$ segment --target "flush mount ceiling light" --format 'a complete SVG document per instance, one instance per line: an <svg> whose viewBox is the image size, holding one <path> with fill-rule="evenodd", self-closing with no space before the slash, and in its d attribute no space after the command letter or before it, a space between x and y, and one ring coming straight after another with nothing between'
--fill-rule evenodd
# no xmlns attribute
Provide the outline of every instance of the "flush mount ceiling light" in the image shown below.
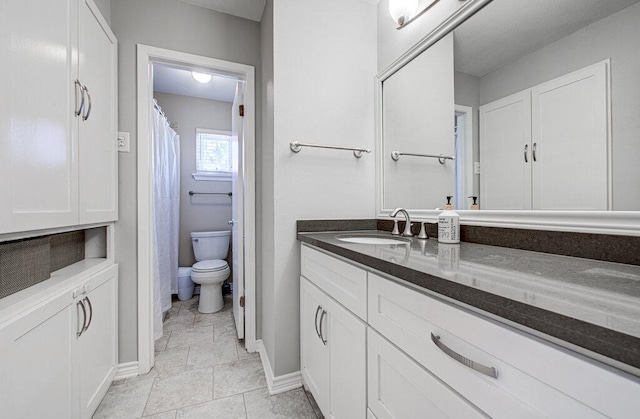
<svg viewBox="0 0 640 419"><path fill-rule="evenodd" d="M192 71L192 75L194 79L200 83L204 84L210 82L212 78L212 74L203 73Z"/></svg>
<svg viewBox="0 0 640 419"><path fill-rule="evenodd" d="M392 18L398 25L397 29L401 29L419 17L436 4L440 0L427 0L426 4L422 10L418 11L419 0L389 0L389 11Z"/></svg>

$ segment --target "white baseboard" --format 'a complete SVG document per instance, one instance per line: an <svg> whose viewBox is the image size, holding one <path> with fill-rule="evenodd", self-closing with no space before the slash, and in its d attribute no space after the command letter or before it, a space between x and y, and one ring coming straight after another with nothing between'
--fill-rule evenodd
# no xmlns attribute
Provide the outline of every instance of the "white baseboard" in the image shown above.
<svg viewBox="0 0 640 419"><path fill-rule="evenodd" d="M298 388L302 386L302 376L299 371L292 373L276 377L274 377L272 368L265 348L262 340L258 339L256 342L256 349L260 356L267 382L268 391L270 395L274 395Z"/></svg>
<svg viewBox="0 0 640 419"><path fill-rule="evenodd" d="M116 371L115 375L113 379L114 381L129 378L136 377L139 373L138 363L137 361L131 362L120 364L116 366Z"/></svg>

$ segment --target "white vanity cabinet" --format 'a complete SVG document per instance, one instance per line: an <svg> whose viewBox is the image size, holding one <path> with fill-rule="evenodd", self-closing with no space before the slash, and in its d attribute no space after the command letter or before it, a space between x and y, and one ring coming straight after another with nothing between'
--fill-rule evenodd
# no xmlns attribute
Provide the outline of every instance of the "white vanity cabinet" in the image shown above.
<svg viewBox="0 0 640 419"><path fill-rule="evenodd" d="M347 283L366 295L366 272L322 253L303 246L301 288L301 370L304 382L313 395L326 418L351 419L366 418L366 324L348 308L339 303L323 288L316 285L320 283L328 283L339 284L339 279L355 269L359 271ZM327 257L331 259L330 265L317 265ZM343 288L335 294L346 296Z"/></svg>
<svg viewBox="0 0 640 419"><path fill-rule="evenodd" d="M20 312L0 325L0 410L5 418L50 418L55 419L90 418L109 388L115 372L117 360L117 265L112 265L88 276L78 275L76 281L51 297L32 305L27 297L23 306L18 302Z"/></svg>
<svg viewBox="0 0 640 419"><path fill-rule="evenodd" d="M362 417L381 419L412 419L417 417L568 418L635 418L640 410L640 380L634 377L448 302L402 280L383 276L362 265L351 263L303 243L301 254L301 368L304 383L313 394L326 417ZM354 297L362 298L368 308L364 316L356 316L349 307L339 303L332 295L338 295L344 302ZM354 409L348 416L341 415L348 407ZM332 287L332 294L326 291L326 286ZM360 393L366 387L366 398ZM361 366L366 359L366 372ZM332 410L339 405L345 410Z"/></svg>
<svg viewBox="0 0 640 419"><path fill-rule="evenodd" d="M5 1L0 3L0 53L5 63L0 81L0 201L0 234L114 220L117 216L116 85L116 39L92 0L30 0L26 1Z"/></svg>

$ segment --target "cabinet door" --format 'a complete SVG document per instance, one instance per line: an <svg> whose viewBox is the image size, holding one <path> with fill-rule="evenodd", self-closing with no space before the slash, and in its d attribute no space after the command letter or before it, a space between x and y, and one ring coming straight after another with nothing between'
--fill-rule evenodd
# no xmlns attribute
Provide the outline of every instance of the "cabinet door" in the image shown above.
<svg viewBox="0 0 640 419"><path fill-rule="evenodd" d="M74 81L76 64L75 47L77 40L77 0L23 0L0 2L0 55L3 61L0 81L0 171L0 234L4 233L49 228L77 224L78 191L76 149L77 123L75 115Z"/></svg>
<svg viewBox="0 0 640 419"><path fill-rule="evenodd" d="M480 205L482 209L500 210L531 209L531 164L532 160L531 139L531 107L530 92L526 91L515 94L480 107L480 159L481 163L480 186Z"/></svg>
<svg viewBox="0 0 640 419"><path fill-rule="evenodd" d="M329 350L330 399L328 416L337 419L366 419L366 324L335 301L327 298L328 314L323 318L324 322L320 326L327 342Z"/></svg>
<svg viewBox="0 0 640 419"><path fill-rule="evenodd" d="M368 398L369 408L378 419L412 419L417 417L426 418L485 418L486 416L434 376L392 345L370 328L368 328Z"/></svg>
<svg viewBox="0 0 640 419"><path fill-rule="evenodd" d="M87 312L86 330L77 338L78 350L79 372L80 410L82 418L89 418L93 414L109 387L115 372L117 356L117 265L113 265L87 282L88 293L79 299L84 302Z"/></svg>
<svg viewBox="0 0 640 419"><path fill-rule="evenodd" d="M76 322L76 314L70 294L65 295L35 310L29 314L0 329L0 415L4 418L40 418L65 419L78 417L73 397L73 344L75 332L72 327Z"/></svg>
<svg viewBox="0 0 640 419"><path fill-rule="evenodd" d="M117 220L117 172L116 73L116 58L117 48L116 39L92 0L81 0L80 8L79 39L79 80L86 89L87 104L79 123L79 189L80 193L79 220L81 224Z"/></svg>
<svg viewBox="0 0 640 419"><path fill-rule="evenodd" d="M300 323L301 329L301 370L304 383L308 389L313 395L318 405L323 412L328 412L329 396L329 350L322 337L319 327L321 320L325 321L322 313L328 311L327 302L328 298L321 291L305 278L301 277Z"/></svg>
<svg viewBox="0 0 640 419"><path fill-rule="evenodd" d="M608 210L608 204L608 107L607 72L608 62L602 62L532 88L532 117L533 127L532 148L535 152L533 167L533 209L552 210Z"/></svg>

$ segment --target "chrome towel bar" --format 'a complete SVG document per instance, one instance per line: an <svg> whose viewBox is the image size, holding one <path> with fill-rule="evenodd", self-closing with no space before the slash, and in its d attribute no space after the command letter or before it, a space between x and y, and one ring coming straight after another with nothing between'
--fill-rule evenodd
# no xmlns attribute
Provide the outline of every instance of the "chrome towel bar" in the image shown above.
<svg viewBox="0 0 640 419"><path fill-rule="evenodd" d="M423 154L413 153L406 153L395 150L391 152L391 157L394 161L398 161L400 157L404 155L409 156L422 157L433 158L437 158L441 164L445 164L446 160L455 160L455 157L451 156L446 156L442 154L438 155Z"/></svg>
<svg viewBox="0 0 640 419"><path fill-rule="evenodd" d="M358 158L362 157L363 153L370 153L371 151L370 149L366 149L358 147L346 147L323 145L304 143L297 141L290 141L290 149L295 153L300 152L302 147L311 147L320 148L341 150L345 150L352 151L355 157Z"/></svg>
<svg viewBox="0 0 640 419"><path fill-rule="evenodd" d="M232 196L232 192L198 192L190 191L187 193L191 196L198 194L215 195L227 195L230 197Z"/></svg>

